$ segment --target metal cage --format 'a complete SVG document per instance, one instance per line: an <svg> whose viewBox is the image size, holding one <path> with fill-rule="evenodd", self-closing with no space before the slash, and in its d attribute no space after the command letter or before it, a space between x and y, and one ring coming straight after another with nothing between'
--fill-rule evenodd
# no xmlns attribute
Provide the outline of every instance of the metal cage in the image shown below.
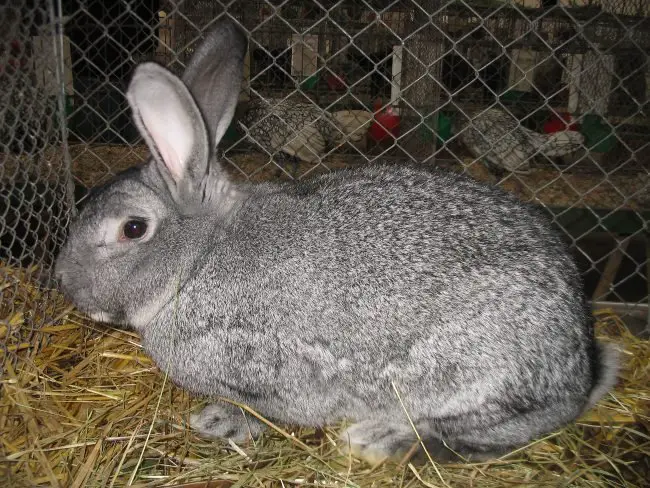
<svg viewBox="0 0 650 488"><path fill-rule="evenodd" d="M76 201L117 172L146 158L147 152L132 123L124 95L134 65L152 59L180 73L205 29L222 14L235 18L251 35L241 100L297 100L318 111L345 114L357 137L308 159L286 158L286 147L267 147L232 125L222 143L223 160L235 177L249 180L305 178L322 171L383 160L396 162L411 160L465 172L478 179L498 185L546 209L571 246L595 306L614 306L633 321L647 324L650 265L648 231L650 208L650 85L650 3L639 0L517 0L282 1L272 0L251 2L148 0L18 0L0 8L0 98L0 223L0 260L4 266L17 266L46 283ZM529 154L519 162L529 170L524 174L500 160L496 144L491 156L476 149L463 135L486 109L497 109L511 118L513 131L531 130L549 138L557 131L579 131L584 137L580 147L561 155ZM5 312L20 306L5 274L2 301ZM367 114L361 120L349 114Z"/></svg>

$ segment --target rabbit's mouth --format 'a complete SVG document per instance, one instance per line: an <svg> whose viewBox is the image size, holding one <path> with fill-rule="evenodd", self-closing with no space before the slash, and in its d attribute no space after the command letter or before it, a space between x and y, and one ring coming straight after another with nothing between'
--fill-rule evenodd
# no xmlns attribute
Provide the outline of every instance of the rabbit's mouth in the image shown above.
<svg viewBox="0 0 650 488"><path fill-rule="evenodd" d="M76 308L96 322L109 324L119 326L123 326L127 325L123 314L117 313L110 313L92 306L88 306L86 302L92 302L92 298L88 300L79 294L73 295L68 292L64 289L64 294L68 300L72 302Z"/></svg>
<svg viewBox="0 0 650 488"><path fill-rule="evenodd" d="M78 286L68 278L68 273L59 272L57 275L58 288L62 291L67 300L71 302L76 308L96 322L105 323L109 323L115 325L126 325L125 317L123 313L110 313L97 307L97 300L92 294L92 288L90 285L86 286Z"/></svg>
<svg viewBox="0 0 650 488"><path fill-rule="evenodd" d="M137 330L127 320L122 314L110 314L106 312L88 312L86 313L93 321L100 323L108 324L116 328L124 330Z"/></svg>
<svg viewBox="0 0 650 488"><path fill-rule="evenodd" d="M108 324L124 329L132 329L132 327L126 320L123 314L118 314L112 313L85 308L77 306L77 308L94 321L99 323Z"/></svg>

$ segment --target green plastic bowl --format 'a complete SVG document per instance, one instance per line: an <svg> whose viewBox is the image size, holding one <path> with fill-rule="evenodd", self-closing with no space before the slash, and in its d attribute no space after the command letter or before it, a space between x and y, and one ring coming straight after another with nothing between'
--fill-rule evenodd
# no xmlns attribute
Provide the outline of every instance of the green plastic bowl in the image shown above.
<svg viewBox="0 0 650 488"><path fill-rule="evenodd" d="M451 137L452 121L450 117L442 113L438 114L437 141L438 143L442 144ZM431 117L425 119L425 123L420 125L420 133L424 141L429 142L433 142L434 138L434 133L432 129L433 124L431 118Z"/></svg>
<svg viewBox="0 0 650 488"><path fill-rule="evenodd" d="M597 153L605 153L614 149L617 144L617 138L612 128L604 122L602 117L597 114L586 114L583 118L581 125L581 132L585 137L585 146L591 151Z"/></svg>
<svg viewBox="0 0 650 488"><path fill-rule="evenodd" d="M300 87L305 90L309 90L314 89L314 88L317 84L319 80L319 76L317 75L312 75L304 80L301 84Z"/></svg>

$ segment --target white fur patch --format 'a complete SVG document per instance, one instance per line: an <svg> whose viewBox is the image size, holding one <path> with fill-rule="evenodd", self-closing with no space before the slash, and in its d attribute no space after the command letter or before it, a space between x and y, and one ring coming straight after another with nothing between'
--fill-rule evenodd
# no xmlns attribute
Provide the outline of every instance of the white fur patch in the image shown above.
<svg viewBox="0 0 650 488"><path fill-rule="evenodd" d="M105 312L99 311L101 312L96 312L88 313L91 319L97 322L108 323L114 323L115 321L112 315Z"/></svg>

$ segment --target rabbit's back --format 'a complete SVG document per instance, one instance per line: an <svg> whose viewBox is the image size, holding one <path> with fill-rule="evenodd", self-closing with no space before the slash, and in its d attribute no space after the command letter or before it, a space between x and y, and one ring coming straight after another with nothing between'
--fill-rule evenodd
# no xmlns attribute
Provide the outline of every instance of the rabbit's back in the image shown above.
<svg viewBox="0 0 650 488"><path fill-rule="evenodd" d="M523 204L499 189L481 185L466 177L442 171L431 172L411 167L372 166L361 170L336 172L260 198L249 206L238 221L238 231L246 235L253 257L277 265L276 271L288 283L295 279L295 286L308 296L333 295L352 302L356 291L359 300L383 300L418 314L441 316L445 305L450 315L480 311L475 304L487 306L489 302L508 302L532 310L543 296L554 302L565 299L567 311L576 310L571 319L583 318L583 297L578 272L563 243L548 221L534 207ZM580 321L569 320L568 328L584 329ZM546 327L532 320L528 327ZM423 331L430 332L430 324L422 323ZM382 307L378 302L374 307L380 314ZM497 328L504 331L503 317ZM516 319L517 311L513 309L510 314ZM562 303L555 303L554 308L562 308ZM415 320L410 327L418 328Z"/></svg>
<svg viewBox="0 0 650 488"><path fill-rule="evenodd" d="M482 185L466 177L443 171L430 171L409 166L398 167L378 165L356 170L338 171L289 186L260 186L236 221L237 232L246 234L248 241L262 239L268 246L259 243L258 251L266 258L286 259L288 253L305 257L305 264L315 261L334 269L363 271L377 277L390 278L393 272L403 277L412 276L417 284L429 279L441 286L475 271L500 270L504 273L530 270L580 286L577 271L560 238L540 211L497 188Z"/></svg>

